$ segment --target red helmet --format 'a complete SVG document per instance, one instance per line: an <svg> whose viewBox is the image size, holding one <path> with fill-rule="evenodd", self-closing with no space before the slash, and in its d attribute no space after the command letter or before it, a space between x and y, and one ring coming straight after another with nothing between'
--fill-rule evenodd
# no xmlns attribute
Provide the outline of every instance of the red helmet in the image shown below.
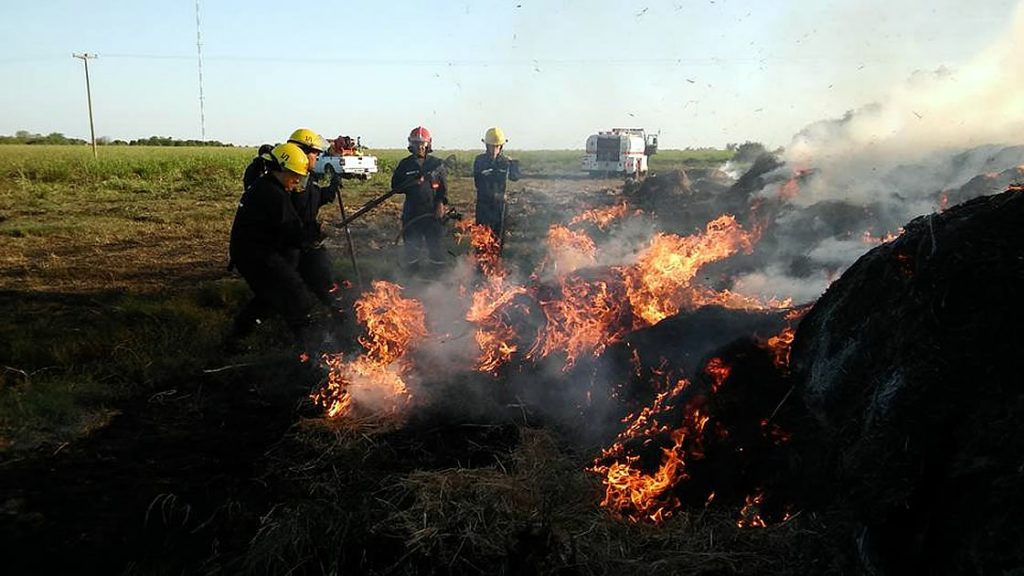
<svg viewBox="0 0 1024 576"><path fill-rule="evenodd" d="M418 126L411 131L407 140L411 143L416 142L422 142L431 143L432 139L430 131L426 128L422 126Z"/></svg>

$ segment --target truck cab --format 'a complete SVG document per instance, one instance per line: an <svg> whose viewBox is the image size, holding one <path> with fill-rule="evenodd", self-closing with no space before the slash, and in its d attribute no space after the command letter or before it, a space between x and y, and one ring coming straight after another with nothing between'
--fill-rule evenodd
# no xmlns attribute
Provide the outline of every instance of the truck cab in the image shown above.
<svg viewBox="0 0 1024 576"><path fill-rule="evenodd" d="M657 135L646 135L643 129L627 129L617 128L609 131L602 131L587 137L585 152L581 165L582 169L593 176L619 175L639 179L644 177L648 171L648 157L657 152Z"/></svg>
<svg viewBox="0 0 1024 576"><path fill-rule="evenodd" d="M378 172L377 160L375 156L365 154L359 138L354 139L347 136L340 136L332 141L327 151L318 158L313 168L314 175L326 174L330 178L336 174L348 179L355 178L367 180L374 174Z"/></svg>

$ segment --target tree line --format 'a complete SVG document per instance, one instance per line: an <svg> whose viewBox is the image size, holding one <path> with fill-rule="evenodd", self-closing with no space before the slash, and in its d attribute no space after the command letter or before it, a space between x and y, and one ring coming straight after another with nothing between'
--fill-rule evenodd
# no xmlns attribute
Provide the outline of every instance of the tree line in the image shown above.
<svg viewBox="0 0 1024 576"><path fill-rule="evenodd" d="M112 146L201 146L224 147L233 145L214 140L196 140L192 139L182 140L169 137L152 136L147 138L129 140L113 139L106 137L97 138L97 145ZM61 133L56 132L46 135L31 133L25 130L19 130L12 136L0 135L0 144L58 145L84 145L90 143L82 139L68 137Z"/></svg>

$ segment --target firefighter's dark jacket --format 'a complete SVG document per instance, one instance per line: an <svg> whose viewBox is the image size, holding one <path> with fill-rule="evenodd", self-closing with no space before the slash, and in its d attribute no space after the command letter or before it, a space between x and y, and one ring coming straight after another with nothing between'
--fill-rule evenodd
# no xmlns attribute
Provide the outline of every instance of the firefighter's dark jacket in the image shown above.
<svg viewBox="0 0 1024 576"><path fill-rule="evenodd" d="M427 155L421 164L415 155L410 155L402 160L394 169L391 182L391 188L406 195L403 207L402 221L407 222L422 215L434 213L438 204L448 204L446 176L446 171L442 161L433 156Z"/></svg>
<svg viewBox="0 0 1024 576"><path fill-rule="evenodd" d="M321 207L335 201L340 185L340 178L335 178L327 187L321 187L313 182L311 177L309 182L302 193L292 195L292 202L301 223L303 232L303 247L310 247L319 243L321 239L321 228L318 219L318 212Z"/></svg>
<svg viewBox="0 0 1024 576"><path fill-rule="evenodd" d="M230 254L232 261L237 263L262 259L274 253L287 255L299 249L302 241L302 225L293 205L289 194L271 172L260 178L244 192L238 204L230 235Z"/></svg>
<svg viewBox="0 0 1024 576"><path fill-rule="evenodd" d="M517 162L513 162L501 153L493 159L490 154L484 153L475 157L473 172L478 201L485 201L500 198L505 193L507 180L517 181L520 176Z"/></svg>
<svg viewBox="0 0 1024 576"><path fill-rule="evenodd" d="M243 176L243 190L247 189L251 186L260 178L267 174L274 163L272 159L262 156L256 156L245 169Z"/></svg>

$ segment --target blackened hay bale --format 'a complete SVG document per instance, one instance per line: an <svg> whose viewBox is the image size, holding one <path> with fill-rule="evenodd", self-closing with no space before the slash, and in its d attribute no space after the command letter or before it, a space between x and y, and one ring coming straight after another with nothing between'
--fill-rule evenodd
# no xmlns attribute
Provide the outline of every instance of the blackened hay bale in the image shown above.
<svg viewBox="0 0 1024 576"><path fill-rule="evenodd" d="M1024 191L1012 189L1000 195L978 198L942 213L912 220L901 237L866 254L832 285L800 325L793 348L792 365L802 401L821 427L820 441L807 459L821 464L807 470L812 493L829 500L837 497L865 526L859 538L865 563L889 573L997 573L1024 566L1024 466L1024 355L1021 348L1024 313Z"/></svg>

